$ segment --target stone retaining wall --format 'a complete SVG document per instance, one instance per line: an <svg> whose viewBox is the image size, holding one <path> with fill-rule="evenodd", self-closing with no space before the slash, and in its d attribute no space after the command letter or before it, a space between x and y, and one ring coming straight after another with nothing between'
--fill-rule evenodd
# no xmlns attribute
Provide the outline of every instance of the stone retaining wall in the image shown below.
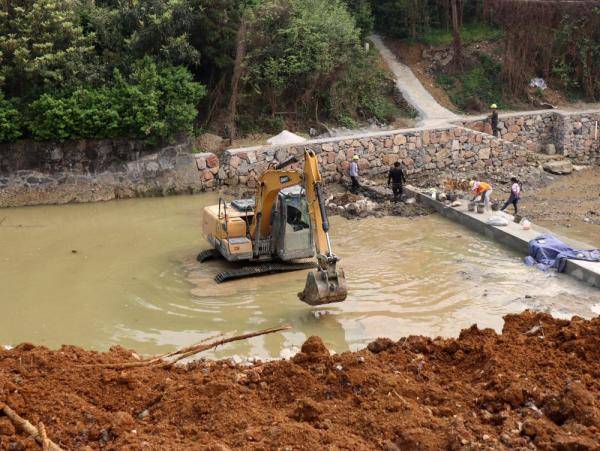
<svg viewBox="0 0 600 451"><path fill-rule="evenodd" d="M258 147L225 151L218 176L222 183L234 186L240 184L254 187L258 177L270 164L284 161L291 156L301 156L305 148L313 150L318 156L323 176L327 182L338 182L347 174L350 161L355 154L360 157L358 163L362 176L374 176L386 173L394 162L401 161L408 175L417 178L421 176L436 176L447 172L467 175L485 171L488 175L525 174L533 165L537 169L535 154L520 146L502 139L497 139L484 133L460 127L446 127L448 128L402 130L385 133L378 133L357 137L314 141L303 144L277 147Z"/></svg>
<svg viewBox="0 0 600 451"><path fill-rule="evenodd" d="M185 140L178 144L158 149L149 149L136 142L121 140L88 141L59 143L22 143L0 146L0 207L26 205L97 201L130 197L197 192L213 188L221 184L255 186L258 176L272 163L282 162L293 155L301 156L305 148L312 149L318 156L323 176L327 182L336 182L345 177L352 157L357 154L362 176L384 175L395 161L401 161L413 183L421 178L466 177L478 173L500 181L513 173L525 180L539 172L540 151L553 142L558 153L568 157L578 164L600 164L600 136L596 137L596 121L600 121L600 111L570 113L559 111L540 112L500 115L500 139L484 133L484 116L441 128L396 130L351 137L323 139L290 146L265 146L228 150L219 158L211 153L195 154L191 141Z"/></svg>
<svg viewBox="0 0 600 451"><path fill-rule="evenodd" d="M121 141L89 141L77 143L32 143L31 154L27 153L26 143L12 144L15 155L7 156L5 145L2 171L0 175L0 207L47 204L60 204L72 202L89 202L125 198L199 192L214 187L216 183L213 179L219 169L219 160L212 154L193 154L192 144L188 141L159 149L147 150L135 142ZM6 169L10 163L18 169L10 172Z"/></svg>
<svg viewBox="0 0 600 451"><path fill-rule="evenodd" d="M600 111L576 112L567 112L556 110L551 110L543 112L516 113L499 116L499 132L502 139L521 145L533 152L543 152L548 144L554 144L557 153L567 156L577 164L597 164L600 157L600 129L596 138L596 122L600 122ZM481 117L458 123L470 129L491 133L491 128L485 115Z"/></svg>

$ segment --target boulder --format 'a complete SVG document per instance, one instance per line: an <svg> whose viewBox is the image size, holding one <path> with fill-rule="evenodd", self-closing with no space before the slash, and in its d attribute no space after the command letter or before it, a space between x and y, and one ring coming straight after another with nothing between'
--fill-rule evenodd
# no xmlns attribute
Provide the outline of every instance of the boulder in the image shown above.
<svg viewBox="0 0 600 451"><path fill-rule="evenodd" d="M573 172L573 165L570 160L560 160L556 161L551 161L544 163L543 168L546 172L559 175L569 174Z"/></svg>
<svg viewBox="0 0 600 451"><path fill-rule="evenodd" d="M548 155L555 155L556 153L556 148L554 144L547 144L545 149L545 153Z"/></svg>

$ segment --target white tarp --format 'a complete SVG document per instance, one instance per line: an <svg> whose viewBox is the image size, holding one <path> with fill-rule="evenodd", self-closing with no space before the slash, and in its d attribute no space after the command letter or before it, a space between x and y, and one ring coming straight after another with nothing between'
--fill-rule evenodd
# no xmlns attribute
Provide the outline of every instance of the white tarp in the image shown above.
<svg viewBox="0 0 600 451"><path fill-rule="evenodd" d="M284 130L279 134L267 140L267 143L271 145L276 145L295 144L302 143L306 141L306 139L300 136L286 130Z"/></svg>

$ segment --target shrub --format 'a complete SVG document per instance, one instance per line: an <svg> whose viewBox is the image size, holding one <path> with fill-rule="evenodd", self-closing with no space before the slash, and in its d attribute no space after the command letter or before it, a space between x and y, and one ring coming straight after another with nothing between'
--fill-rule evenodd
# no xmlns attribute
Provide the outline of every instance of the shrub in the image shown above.
<svg viewBox="0 0 600 451"><path fill-rule="evenodd" d="M18 139L21 135L21 128L22 126L20 112L14 107L13 103L5 99L3 93L0 91L0 142L9 142Z"/></svg>
<svg viewBox="0 0 600 451"><path fill-rule="evenodd" d="M196 104L206 92L203 85L193 82L190 73L183 67L169 67L159 68L149 57L135 63L131 76L125 77L117 70L114 74L114 86L79 89L66 96L45 94L30 104L30 117L28 125L33 137L40 140L92 138L106 138L118 136L140 138L152 143L171 138L176 133L182 131L192 132L193 123L197 113Z"/></svg>

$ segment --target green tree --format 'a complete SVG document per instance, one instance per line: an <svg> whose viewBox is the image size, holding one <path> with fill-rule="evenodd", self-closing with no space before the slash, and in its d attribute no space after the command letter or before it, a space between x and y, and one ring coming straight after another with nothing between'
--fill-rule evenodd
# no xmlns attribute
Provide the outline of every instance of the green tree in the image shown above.
<svg viewBox="0 0 600 451"><path fill-rule="evenodd" d="M130 137L142 139L150 143L167 141L178 132L191 132L197 113L196 105L205 94L205 86L193 81L191 74L186 68L169 66L159 67L149 56L135 63L131 75L125 76L115 68L114 82L111 86L79 88L67 96L44 94L29 105L30 116L28 126L33 138L41 140L60 140L86 138Z"/></svg>
<svg viewBox="0 0 600 451"><path fill-rule="evenodd" d="M20 114L13 104L13 103L5 99L2 91L0 91L0 142L8 142L16 140L22 135L21 128L21 118Z"/></svg>
<svg viewBox="0 0 600 451"><path fill-rule="evenodd" d="M88 80L93 73L92 68L94 59L93 34L85 34L81 25L72 0L11 0L0 13L0 52L2 56L2 64L0 68L0 79L3 79L5 92L10 96L22 97L63 87Z"/></svg>
<svg viewBox="0 0 600 451"><path fill-rule="evenodd" d="M256 11L250 41L247 61L248 73L248 83L254 92L260 93L267 102L272 114L275 114L281 104L288 99L293 99L294 110L315 106L314 102L338 77L343 77L346 67L352 64L353 58L361 52L359 33L354 20L345 7L338 1L316 0L273 0L262 4Z"/></svg>

